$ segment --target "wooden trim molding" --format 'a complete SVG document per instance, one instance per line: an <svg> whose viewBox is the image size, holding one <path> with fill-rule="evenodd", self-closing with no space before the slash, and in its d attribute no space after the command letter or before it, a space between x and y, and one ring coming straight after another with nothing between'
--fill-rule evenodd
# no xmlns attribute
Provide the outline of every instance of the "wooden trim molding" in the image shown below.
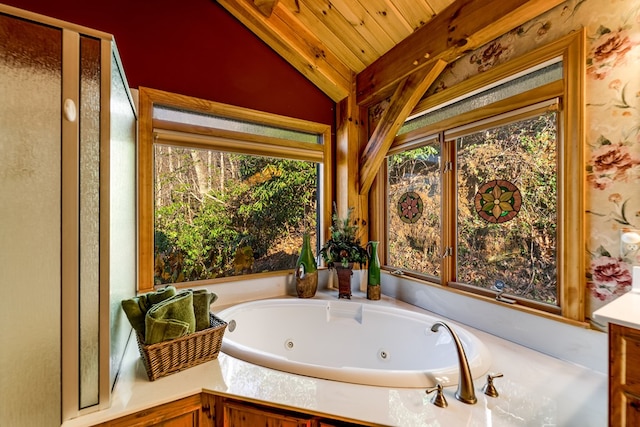
<svg viewBox="0 0 640 427"><path fill-rule="evenodd" d="M269 18L271 15L278 2L278 0L253 0L254 5L265 17Z"/></svg>
<svg viewBox="0 0 640 427"><path fill-rule="evenodd" d="M139 292L148 292L153 290L154 282L154 243L153 215L154 209L153 190L154 186L153 175L153 130L152 119L154 99L154 92L139 88L138 147L138 278L138 283L137 287Z"/></svg>
<svg viewBox="0 0 640 427"><path fill-rule="evenodd" d="M585 315L586 284L585 233L585 178L584 174L585 118L585 87L586 65L585 56L586 34L584 30L576 33L571 43L567 45L563 53L565 90L563 101L564 107L562 116L563 126L563 143L565 152L561 153L560 180L563 184L558 194L560 217L559 228L560 238L557 251L562 255L558 273L561 284L559 298L563 317L583 322Z"/></svg>

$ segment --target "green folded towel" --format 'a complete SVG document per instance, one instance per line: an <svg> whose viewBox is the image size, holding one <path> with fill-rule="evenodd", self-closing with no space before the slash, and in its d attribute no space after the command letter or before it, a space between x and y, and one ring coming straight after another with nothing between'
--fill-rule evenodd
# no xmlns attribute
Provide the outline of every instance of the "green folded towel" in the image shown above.
<svg viewBox="0 0 640 427"><path fill-rule="evenodd" d="M210 319L209 315L210 311L210 306L217 298L217 294L208 292L206 289L201 289L193 291L193 305L196 322L196 332L210 327Z"/></svg>
<svg viewBox="0 0 640 427"><path fill-rule="evenodd" d="M121 305L130 323L136 332L145 337L145 316L149 309L154 305L175 295L177 291L174 286L168 286L156 291L141 295L125 300L121 300Z"/></svg>
<svg viewBox="0 0 640 427"><path fill-rule="evenodd" d="M149 345L177 338L195 332L196 321L193 306L193 294L190 290L176 295L152 306L147 312L145 319L145 343Z"/></svg>
<svg viewBox="0 0 640 427"><path fill-rule="evenodd" d="M147 293L139 296L143 305L146 309L147 312L152 306L172 297L177 294L177 290L174 286L170 285L163 288L155 290L157 291Z"/></svg>
<svg viewBox="0 0 640 427"><path fill-rule="evenodd" d="M146 309L141 301L139 297L134 297L129 299L121 301L121 305L130 323L136 332L140 334L144 337L145 331L145 321Z"/></svg>

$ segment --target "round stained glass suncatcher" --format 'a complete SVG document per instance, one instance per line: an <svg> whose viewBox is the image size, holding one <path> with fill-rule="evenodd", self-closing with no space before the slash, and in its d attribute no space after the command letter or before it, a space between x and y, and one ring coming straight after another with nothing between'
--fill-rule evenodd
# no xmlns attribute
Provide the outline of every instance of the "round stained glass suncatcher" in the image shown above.
<svg viewBox="0 0 640 427"><path fill-rule="evenodd" d="M521 207L522 200L520 191L514 184L506 180L492 180L482 185L475 196L474 202L476 211L481 218L491 223L503 223L511 220L517 215Z"/></svg>
<svg viewBox="0 0 640 427"><path fill-rule="evenodd" d="M423 209L423 202L420 195L414 192L406 192L399 198L397 205L397 213L401 220L406 223L416 223L421 216Z"/></svg>

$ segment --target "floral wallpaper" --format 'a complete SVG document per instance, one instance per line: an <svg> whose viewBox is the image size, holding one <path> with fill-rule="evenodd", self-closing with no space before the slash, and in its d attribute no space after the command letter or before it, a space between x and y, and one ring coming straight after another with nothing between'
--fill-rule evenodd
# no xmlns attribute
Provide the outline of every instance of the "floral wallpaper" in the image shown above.
<svg viewBox="0 0 640 427"><path fill-rule="evenodd" d="M569 0L564 3L449 65L426 94L435 93L518 56L522 55L583 27L587 32L586 73L586 149L585 157L587 238L585 255L587 259L586 284L588 317L596 309L631 290L632 265L640 265L640 243L634 242L640 231L640 2L636 0ZM380 112L373 108L369 119L375 121ZM621 242L623 236L631 238L630 243ZM595 327L603 327L592 322Z"/></svg>

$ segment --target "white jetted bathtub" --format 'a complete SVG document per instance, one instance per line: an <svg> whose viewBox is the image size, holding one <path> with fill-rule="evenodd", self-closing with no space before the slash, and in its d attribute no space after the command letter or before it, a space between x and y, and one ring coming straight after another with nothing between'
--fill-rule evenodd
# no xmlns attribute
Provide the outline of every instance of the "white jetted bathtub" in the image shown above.
<svg viewBox="0 0 640 427"><path fill-rule="evenodd" d="M220 311L217 315L229 323L224 336L221 351L233 357L266 367L301 375L353 383L391 387L431 387L440 382L444 386L457 384L459 376L458 356L453 340L444 327L433 333L430 328L438 319L428 315L388 306L350 301L290 298L262 300L239 304ZM478 378L488 371L491 361L488 350L476 336L462 328L449 324L458 336L464 348L473 378Z"/></svg>

